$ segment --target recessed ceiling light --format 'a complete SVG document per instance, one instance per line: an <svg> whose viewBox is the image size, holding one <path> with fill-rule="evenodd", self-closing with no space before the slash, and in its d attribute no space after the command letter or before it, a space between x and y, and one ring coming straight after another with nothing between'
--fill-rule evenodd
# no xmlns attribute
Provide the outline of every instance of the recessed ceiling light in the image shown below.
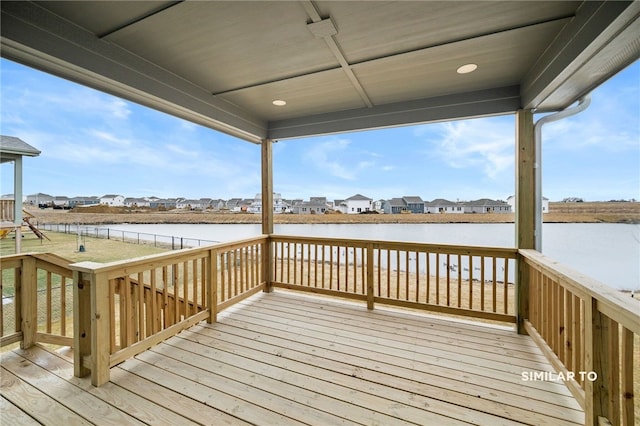
<svg viewBox="0 0 640 426"><path fill-rule="evenodd" d="M288 103L287 102L283 100L278 99L273 101L272 100L273 105L278 106L284 106Z"/></svg>
<svg viewBox="0 0 640 426"><path fill-rule="evenodd" d="M477 64L469 63L471 64L466 64L462 66L461 66L457 69L457 73L462 74L470 73L474 71L478 68Z"/></svg>

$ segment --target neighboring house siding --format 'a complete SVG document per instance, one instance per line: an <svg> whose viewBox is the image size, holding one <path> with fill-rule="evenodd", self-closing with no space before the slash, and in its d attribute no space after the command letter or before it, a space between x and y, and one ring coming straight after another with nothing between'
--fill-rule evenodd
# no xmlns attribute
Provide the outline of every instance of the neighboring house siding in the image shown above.
<svg viewBox="0 0 640 426"><path fill-rule="evenodd" d="M121 195L114 195L108 194L100 198L100 204L104 204L110 206L124 206L124 203L125 197Z"/></svg>
<svg viewBox="0 0 640 426"><path fill-rule="evenodd" d="M359 194L353 196L348 198L342 202L340 206L340 210L344 213L349 214L358 214L368 212L372 210L373 199L364 196Z"/></svg>

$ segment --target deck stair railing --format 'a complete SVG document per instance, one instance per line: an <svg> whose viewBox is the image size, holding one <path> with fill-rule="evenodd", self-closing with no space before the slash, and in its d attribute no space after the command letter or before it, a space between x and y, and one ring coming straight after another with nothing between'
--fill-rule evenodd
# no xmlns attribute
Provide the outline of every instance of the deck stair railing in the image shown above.
<svg viewBox="0 0 640 426"><path fill-rule="evenodd" d="M24 347L29 347L36 342L70 346L73 339L72 271L69 267L69 261L53 254L35 253L26 253L15 255L3 256L0 265L2 296L2 303L0 307L0 346L6 346L18 342Z"/></svg>
<svg viewBox="0 0 640 426"><path fill-rule="evenodd" d="M75 375L81 377L90 374L94 385L98 386L109 381L109 368L203 320L214 322L218 311L264 288L265 283L262 258L267 237L259 237L241 241L148 256L136 259L103 264L91 262L84 262L70 265L74 272L74 323L77 330L74 340Z"/></svg>
<svg viewBox="0 0 640 426"><path fill-rule="evenodd" d="M619 292L547 258L535 250L519 250L523 298L521 300L525 329L547 356L585 411L588 424L635 425L634 405L634 368L640 368L640 304L629 297L623 297Z"/></svg>

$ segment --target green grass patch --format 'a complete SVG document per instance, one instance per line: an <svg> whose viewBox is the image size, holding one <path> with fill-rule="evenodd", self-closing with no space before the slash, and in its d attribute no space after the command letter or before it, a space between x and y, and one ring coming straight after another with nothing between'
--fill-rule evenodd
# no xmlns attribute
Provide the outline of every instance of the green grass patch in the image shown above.
<svg viewBox="0 0 640 426"><path fill-rule="evenodd" d="M46 236L52 241L38 239L32 232L26 232L22 240L22 253L38 252L53 253L73 262L89 261L105 263L139 257L168 251L168 249L146 244L142 244L88 237L82 239L85 251L80 253L77 235L52 232L46 232ZM0 256L15 254L15 233L12 233L0 241Z"/></svg>

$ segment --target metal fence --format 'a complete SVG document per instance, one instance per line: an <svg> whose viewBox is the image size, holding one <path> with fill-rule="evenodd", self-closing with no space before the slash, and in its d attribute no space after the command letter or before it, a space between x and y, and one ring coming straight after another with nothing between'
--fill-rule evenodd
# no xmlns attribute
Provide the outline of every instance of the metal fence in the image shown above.
<svg viewBox="0 0 640 426"><path fill-rule="evenodd" d="M71 234L75 234L82 238L86 237L99 238L139 244L153 245L154 247L169 248L173 250L196 247L218 243L219 241L181 237L131 231L120 230L109 228L92 227L83 225L69 224L39 224L38 227L42 230Z"/></svg>

